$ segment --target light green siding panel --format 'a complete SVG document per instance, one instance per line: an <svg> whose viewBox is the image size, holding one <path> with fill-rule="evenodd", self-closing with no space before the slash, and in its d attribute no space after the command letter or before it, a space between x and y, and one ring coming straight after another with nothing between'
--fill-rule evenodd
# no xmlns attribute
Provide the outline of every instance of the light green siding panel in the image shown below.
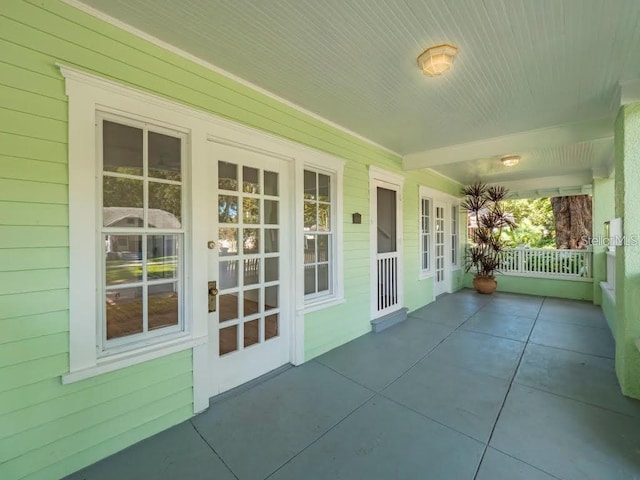
<svg viewBox="0 0 640 480"><path fill-rule="evenodd" d="M57 247L68 246L68 227L20 226L6 226L0 225L0 249L9 248L24 248Z"/></svg>
<svg viewBox="0 0 640 480"><path fill-rule="evenodd" d="M54 478L60 478L85 466L108 456L122 449L122 445L130 445L180 423L189 418L192 413L191 406L189 405L161 415L143 424L117 434L103 442L80 451L69 457L50 465L39 471L27 476L24 480L50 480Z"/></svg>
<svg viewBox="0 0 640 480"><path fill-rule="evenodd" d="M77 435L69 436L19 457L0 465L0 477L7 478L20 478L26 475L31 474L44 467L53 464L61 458L68 457L82 450L99 445L102 441L122 434L136 425L160 418L175 410L177 406L184 406L190 404L192 400L192 395L190 387L164 398L157 399L136 409L132 409L126 414L92 427L80 430Z"/></svg>
<svg viewBox="0 0 640 480"><path fill-rule="evenodd" d="M56 312L49 312L37 315L32 315L8 319L0 320L0 329L3 333L0 337L0 345L7 343L65 332L66 337L68 330L68 311L58 311Z"/></svg>
<svg viewBox="0 0 640 480"><path fill-rule="evenodd" d="M5 272L23 270L36 270L62 268L67 268L69 263L69 249L60 247L58 248L18 248L0 249L0 272Z"/></svg>
<svg viewBox="0 0 640 480"><path fill-rule="evenodd" d="M95 403L90 407L52 421L41 424L12 436L0 440L0 464L29 452L73 435L81 435L83 431L90 430L96 426L113 421L124 416L129 412L147 407L166 396L166 392L179 391L184 400L183 405L191 402L191 386L192 378L189 374L166 379L154 385L150 385L130 393L106 402Z"/></svg>
<svg viewBox="0 0 640 480"><path fill-rule="evenodd" d="M66 205L39 204L0 201L0 224L6 225L25 226L64 226L68 225L68 209Z"/></svg>
<svg viewBox="0 0 640 480"><path fill-rule="evenodd" d="M0 293L4 295L11 294L33 292L68 288L68 268L62 268L58 269L0 272Z"/></svg>
<svg viewBox="0 0 640 480"><path fill-rule="evenodd" d="M23 68L7 63L0 62L0 84L19 90L29 91L46 97L58 99L63 101L67 98L65 94L64 82L60 76L54 77L31 71L27 67ZM6 53L5 46L10 44L0 39L0 52ZM57 70L49 57L49 63L48 67L53 73ZM20 57L15 57L14 62L20 64Z"/></svg>
<svg viewBox="0 0 640 480"><path fill-rule="evenodd" d="M34 138L39 138L62 143L66 141L67 137L67 126L66 122L61 121L6 109L0 107L0 131Z"/></svg>
<svg viewBox="0 0 640 480"><path fill-rule="evenodd" d="M165 363L163 368L130 375L126 382L132 387L130 391L119 388L113 388L111 382L100 384L84 389L81 395L66 395L54 398L32 406L17 409L11 413L0 417L0 424L4 425L0 433L0 438L5 438L50 422L52 417L57 418L62 418L98 405L105 409L111 409L112 405L110 402L123 396L123 392L127 391L126 395L135 394L139 391L164 382L168 379L174 379L177 385L184 385L192 374L191 365L185 362L176 362L174 363Z"/></svg>
<svg viewBox="0 0 640 480"><path fill-rule="evenodd" d="M0 84L0 105L7 109L34 114L58 120L66 120L68 107L67 102L63 100L53 99L42 95L29 92Z"/></svg>
<svg viewBox="0 0 640 480"><path fill-rule="evenodd" d="M43 203L54 204L67 204L68 193L66 185L18 180L0 178L0 201L23 202ZM8 224L2 221L0 216L0 223Z"/></svg>
<svg viewBox="0 0 640 480"><path fill-rule="evenodd" d="M543 296L591 301L593 293L592 282L537 278L527 277L498 275L496 278L498 282L498 291ZM464 275L464 287L472 288L473 273Z"/></svg>
<svg viewBox="0 0 640 480"><path fill-rule="evenodd" d="M60 354L68 353L69 338L67 332L47 336L43 336L17 342L0 344L0 365L6 366L10 366Z"/></svg>
<svg viewBox="0 0 640 480"><path fill-rule="evenodd" d="M18 389L0 393L0 416L13 411L52 401L63 396L71 402L75 398L84 399L86 390L97 388L97 392L106 392L113 391L119 394L135 390L137 386L144 378L161 379L165 372L171 372L176 365L183 371L191 369L192 362L190 349L172 355L111 372L67 385L61 386L60 378L54 376ZM56 418L52 414L51 418Z"/></svg>
<svg viewBox="0 0 640 480"><path fill-rule="evenodd" d="M63 373L68 370L68 354L59 354L52 356L39 359L7 367L0 368L0 392L7 391L35 383L48 378L59 376Z"/></svg>
<svg viewBox="0 0 640 480"><path fill-rule="evenodd" d="M4 156L11 156L20 158L37 160L67 164L67 145L62 143L7 133L0 131L0 153Z"/></svg>
<svg viewBox="0 0 640 480"><path fill-rule="evenodd" d="M68 290L63 289L59 290L52 290L6 295L0 295L0 319L24 316L68 309Z"/></svg>
<svg viewBox="0 0 640 480"><path fill-rule="evenodd" d="M18 180L32 181L49 183L66 184L68 180L67 168L66 164L34 160L0 155L0 178Z"/></svg>

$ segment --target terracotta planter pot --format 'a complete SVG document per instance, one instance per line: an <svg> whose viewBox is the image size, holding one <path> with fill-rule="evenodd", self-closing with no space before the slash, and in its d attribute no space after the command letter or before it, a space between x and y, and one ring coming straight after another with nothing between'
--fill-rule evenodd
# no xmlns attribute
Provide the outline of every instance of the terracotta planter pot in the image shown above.
<svg viewBox="0 0 640 480"><path fill-rule="evenodd" d="M492 294L497 288L497 281L493 277L476 276L473 280L473 285L476 291L482 294Z"/></svg>

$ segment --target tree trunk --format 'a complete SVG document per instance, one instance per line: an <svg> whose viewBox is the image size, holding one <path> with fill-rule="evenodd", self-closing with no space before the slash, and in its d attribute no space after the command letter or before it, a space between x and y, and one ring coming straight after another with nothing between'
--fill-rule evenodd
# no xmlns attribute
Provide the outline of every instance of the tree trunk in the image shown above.
<svg viewBox="0 0 640 480"><path fill-rule="evenodd" d="M556 248L561 249L580 249L588 247L588 240L591 236L592 228L592 198L588 195L577 195L575 196L554 197L550 199L552 206L555 219L556 229Z"/></svg>

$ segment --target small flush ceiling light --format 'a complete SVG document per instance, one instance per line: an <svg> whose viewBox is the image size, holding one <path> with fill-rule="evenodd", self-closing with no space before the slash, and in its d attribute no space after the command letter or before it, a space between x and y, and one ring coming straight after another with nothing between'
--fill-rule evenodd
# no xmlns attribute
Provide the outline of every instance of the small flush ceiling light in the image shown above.
<svg viewBox="0 0 640 480"><path fill-rule="evenodd" d="M429 48L422 53L417 59L418 65L425 75L433 77L441 75L451 69L455 56L458 50L456 47L448 44L444 44Z"/></svg>
<svg viewBox="0 0 640 480"><path fill-rule="evenodd" d="M517 165L522 157L518 155L507 155L502 157L500 161L501 161L503 165L507 167L511 167Z"/></svg>

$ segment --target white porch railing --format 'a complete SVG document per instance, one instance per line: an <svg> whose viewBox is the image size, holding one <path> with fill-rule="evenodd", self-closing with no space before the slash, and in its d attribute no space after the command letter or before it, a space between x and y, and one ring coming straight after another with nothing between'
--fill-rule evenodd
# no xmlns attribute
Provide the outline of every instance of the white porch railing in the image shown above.
<svg viewBox="0 0 640 480"><path fill-rule="evenodd" d="M501 274L533 277L583 280L588 281L592 280L592 252L588 250L546 249L531 249L517 248L504 251L503 262L499 270Z"/></svg>

